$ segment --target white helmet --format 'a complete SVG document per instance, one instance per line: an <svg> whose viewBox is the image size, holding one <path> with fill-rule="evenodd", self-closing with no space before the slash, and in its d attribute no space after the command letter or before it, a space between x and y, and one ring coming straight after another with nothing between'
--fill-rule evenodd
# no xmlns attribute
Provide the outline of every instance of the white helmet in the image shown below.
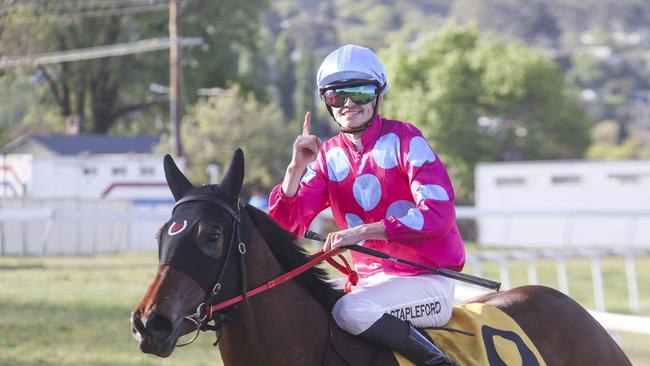
<svg viewBox="0 0 650 366"><path fill-rule="evenodd" d="M368 48L356 45L349 44L335 50L327 56L319 68L317 74L317 85L319 90L329 85L340 81L357 79L368 80L376 80L383 88L382 95L386 93L388 89L386 74L384 67L373 51Z"/></svg>

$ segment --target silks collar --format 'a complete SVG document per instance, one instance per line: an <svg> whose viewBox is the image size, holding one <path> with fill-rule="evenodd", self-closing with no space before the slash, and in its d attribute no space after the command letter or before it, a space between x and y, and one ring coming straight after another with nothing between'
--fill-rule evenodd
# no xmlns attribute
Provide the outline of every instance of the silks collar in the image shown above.
<svg viewBox="0 0 650 366"><path fill-rule="evenodd" d="M376 114L374 120L369 125L367 129L362 133L361 138L361 143L364 151L371 147L378 138L382 128L382 118L380 114ZM340 136L344 143L348 146L351 151L358 151L355 145L347 135L341 131Z"/></svg>

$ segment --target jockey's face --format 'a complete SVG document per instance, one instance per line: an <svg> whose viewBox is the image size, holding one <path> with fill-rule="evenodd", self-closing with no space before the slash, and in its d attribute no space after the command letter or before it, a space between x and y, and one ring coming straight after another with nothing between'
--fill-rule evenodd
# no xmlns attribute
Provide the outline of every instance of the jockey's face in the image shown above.
<svg viewBox="0 0 650 366"><path fill-rule="evenodd" d="M345 103L341 108L332 107L333 114L337 122L344 128L354 128L362 126L372 117L375 104L375 101L360 105L355 104L350 98L346 98ZM382 99L381 95L378 102L381 103Z"/></svg>

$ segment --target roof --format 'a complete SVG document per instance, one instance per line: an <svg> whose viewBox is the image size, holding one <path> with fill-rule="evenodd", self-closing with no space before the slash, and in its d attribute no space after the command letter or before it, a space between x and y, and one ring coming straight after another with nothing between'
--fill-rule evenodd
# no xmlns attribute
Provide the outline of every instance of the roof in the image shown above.
<svg viewBox="0 0 650 366"><path fill-rule="evenodd" d="M160 137L152 135L139 135L133 136L113 135L84 134L80 135L25 135L17 139L0 149L1 153L6 154L11 153L30 143L35 143L57 155L78 155L83 153L92 154L147 153L152 153L154 147L160 142Z"/></svg>

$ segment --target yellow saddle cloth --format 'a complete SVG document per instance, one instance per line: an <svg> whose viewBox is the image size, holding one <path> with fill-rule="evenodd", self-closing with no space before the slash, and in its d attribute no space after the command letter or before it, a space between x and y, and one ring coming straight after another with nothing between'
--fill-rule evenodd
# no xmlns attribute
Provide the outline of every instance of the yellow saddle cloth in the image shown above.
<svg viewBox="0 0 650 366"><path fill-rule="evenodd" d="M450 358L462 366L547 366L537 348L514 320L502 311L492 306L478 303L459 305L453 308L451 321L444 327L460 330L474 335L471 335L444 330L427 330L428 334L437 346ZM411 362L398 353L395 354L401 366L414 366Z"/></svg>

